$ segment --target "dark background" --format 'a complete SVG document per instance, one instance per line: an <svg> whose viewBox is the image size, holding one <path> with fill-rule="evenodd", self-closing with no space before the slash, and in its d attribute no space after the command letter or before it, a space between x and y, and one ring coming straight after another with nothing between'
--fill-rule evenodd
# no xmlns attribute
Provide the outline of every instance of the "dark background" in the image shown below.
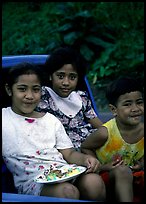
<svg viewBox="0 0 146 204"><path fill-rule="evenodd" d="M111 81L121 75L132 75L140 80L140 82L144 87L144 2L2 2L2 56L13 55L40 54L50 54L55 49L61 46L70 46L78 50L84 57L88 64L87 76L91 86L98 109L103 112L108 111L107 102L105 98L105 89Z"/></svg>

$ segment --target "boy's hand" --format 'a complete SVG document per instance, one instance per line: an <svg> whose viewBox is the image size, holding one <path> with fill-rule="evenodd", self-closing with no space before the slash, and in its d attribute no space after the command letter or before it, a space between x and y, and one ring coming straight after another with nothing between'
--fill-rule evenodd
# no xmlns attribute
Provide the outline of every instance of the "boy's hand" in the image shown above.
<svg viewBox="0 0 146 204"><path fill-rule="evenodd" d="M101 166L100 170L103 171L101 170L108 171L109 171L123 164L123 160L118 160L117 158L117 160L110 162Z"/></svg>
<svg viewBox="0 0 146 204"><path fill-rule="evenodd" d="M143 166L141 162L140 161L136 161L134 165L132 166L128 166L134 171L138 171L143 169Z"/></svg>

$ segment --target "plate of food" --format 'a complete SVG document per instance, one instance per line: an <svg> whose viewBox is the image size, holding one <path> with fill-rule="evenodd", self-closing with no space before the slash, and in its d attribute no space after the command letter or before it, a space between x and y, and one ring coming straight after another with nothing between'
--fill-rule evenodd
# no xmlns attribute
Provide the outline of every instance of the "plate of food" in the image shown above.
<svg viewBox="0 0 146 204"><path fill-rule="evenodd" d="M74 165L70 164L72 165L50 165L50 167L41 172L37 177L35 177L34 181L38 183L58 183L65 182L65 181L73 179L81 174L86 171L86 167L82 166L78 166L73 164Z"/></svg>

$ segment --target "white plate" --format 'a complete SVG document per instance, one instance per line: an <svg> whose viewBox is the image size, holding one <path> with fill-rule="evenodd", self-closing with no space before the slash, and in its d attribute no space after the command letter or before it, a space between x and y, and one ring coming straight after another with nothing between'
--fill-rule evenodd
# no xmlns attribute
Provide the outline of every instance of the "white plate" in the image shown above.
<svg viewBox="0 0 146 204"><path fill-rule="evenodd" d="M56 176L56 173L52 174L48 173L47 176L47 178L44 174L47 170L48 172L51 170L47 169L45 170L34 179L35 182L40 183L58 183L65 182L65 181L73 179L81 174L86 171L86 167L74 165L59 165L59 166L54 168L54 166L52 171L57 170L59 170L61 173L60 178ZM70 174L66 175L65 172L70 172L68 171L73 171Z"/></svg>

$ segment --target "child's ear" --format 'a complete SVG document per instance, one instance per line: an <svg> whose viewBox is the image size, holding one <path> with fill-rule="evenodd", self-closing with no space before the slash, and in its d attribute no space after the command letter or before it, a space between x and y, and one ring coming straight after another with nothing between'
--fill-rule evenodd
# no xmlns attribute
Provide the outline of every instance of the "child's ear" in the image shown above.
<svg viewBox="0 0 146 204"><path fill-rule="evenodd" d="M7 85L9 84L5 84L5 89L8 95L8 96L12 96L12 92L9 86Z"/></svg>
<svg viewBox="0 0 146 204"><path fill-rule="evenodd" d="M117 109L114 105L110 104L109 105L110 110L115 117L117 114L117 110L116 112Z"/></svg>
<svg viewBox="0 0 146 204"><path fill-rule="evenodd" d="M50 82L52 80L52 76L50 74L49 79Z"/></svg>

